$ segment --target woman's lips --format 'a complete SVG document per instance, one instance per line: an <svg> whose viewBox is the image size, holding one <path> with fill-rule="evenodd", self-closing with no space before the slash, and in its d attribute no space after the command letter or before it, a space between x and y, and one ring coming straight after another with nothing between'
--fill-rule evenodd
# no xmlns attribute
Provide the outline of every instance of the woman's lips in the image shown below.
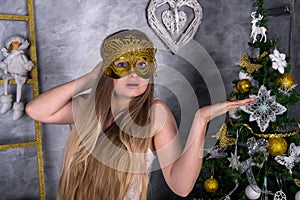
<svg viewBox="0 0 300 200"><path fill-rule="evenodd" d="M133 83L130 83L126 84L126 87L131 89L135 89L139 87L139 84Z"/></svg>

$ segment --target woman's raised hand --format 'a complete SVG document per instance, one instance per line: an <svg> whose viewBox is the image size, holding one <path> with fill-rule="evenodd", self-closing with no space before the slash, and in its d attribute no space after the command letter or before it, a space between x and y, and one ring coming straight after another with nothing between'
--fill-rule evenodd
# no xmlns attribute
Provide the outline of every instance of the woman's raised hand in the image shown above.
<svg viewBox="0 0 300 200"><path fill-rule="evenodd" d="M98 63L89 74L93 76L92 78L95 80L99 77L102 66L103 61L102 63L102 61Z"/></svg>
<svg viewBox="0 0 300 200"><path fill-rule="evenodd" d="M202 108L198 110L196 115L202 119L206 122L208 122L212 119L226 113L227 112L233 109L235 109L241 106L242 106L253 103L255 100L252 98L249 98L245 99L236 101L220 103L208 106L202 107Z"/></svg>

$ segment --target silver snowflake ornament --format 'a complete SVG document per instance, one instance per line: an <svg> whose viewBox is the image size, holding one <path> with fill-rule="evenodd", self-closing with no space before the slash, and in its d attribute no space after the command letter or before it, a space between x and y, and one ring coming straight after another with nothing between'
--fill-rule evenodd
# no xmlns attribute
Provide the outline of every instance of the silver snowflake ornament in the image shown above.
<svg viewBox="0 0 300 200"><path fill-rule="evenodd" d="M253 99L254 97L255 101L254 103L243 106L240 107L240 109L249 114L250 114L249 121L256 121L258 126L259 126L261 132L263 132L268 128L269 124L270 121L275 123L276 119L276 115L279 115L284 113L287 109L282 105L276 102L276 97L274 96L270 96L271 91L270 90L268 91L264 85L262 85L259 90L258 95L250 95Z"/></svg>
<svg viewBox="0 0 300 200"><path fill-rule="evenodd" d="M234 155L231 151L231 158L226 158L228 159L230 163L229 168L230 166L233 170L234 169L238 170L238 167L240 163L239 160L240 156L237 156L235 153Z"/></svg>

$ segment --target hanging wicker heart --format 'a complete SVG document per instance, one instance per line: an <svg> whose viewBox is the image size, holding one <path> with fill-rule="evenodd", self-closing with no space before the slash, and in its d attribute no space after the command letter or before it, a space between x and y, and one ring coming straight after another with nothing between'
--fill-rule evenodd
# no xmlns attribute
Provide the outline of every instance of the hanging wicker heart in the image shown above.
<svg viewBox="0 0 300 200"><path fill-rule="evenodd" d="M175 53L177 52L192 39L196 32L201 22L202 16L202 9L200 5L197 0L151 0L148 9L148 22L151 27L164 43L169 47L171 51ZM187 16L187 13L180 9L184 8L185 7L193 10L193 16ZM167 4L169 9L166 9L161 12L159 11ZM191 18L191 19L189 24L185 23ZM160 14L160 17L156 16Z"/></svg>
<svg viewBox="0 0 300 200"><path fill-rule="evenodd" d="M174 14L173 12L169 10L166 10L162 12L162 19L163 23L167 29L171 34L172 35L177 35L175 34L180 32L178 31L181 31L185 24L187 20L187 16L185 12L181 11L178 12ZM177 21L176 19L178 19L178 23Z"/></svg>

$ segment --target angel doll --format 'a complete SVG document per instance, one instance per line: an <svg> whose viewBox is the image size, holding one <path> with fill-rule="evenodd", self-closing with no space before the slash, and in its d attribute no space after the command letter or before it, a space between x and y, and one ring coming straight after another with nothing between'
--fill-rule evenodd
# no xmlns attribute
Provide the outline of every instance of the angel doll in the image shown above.
<svg viewBox="0 0 300 200"><path fill-rule="evenodd" d="M28 77L28 72L31 71L34 65L32 61L28 60L28 59L24 53L24 50L28 48L29 42L22 37L17 35L15 35L8 38L6 42L6 47L2 48L1 50L5 58L0 64L0 68L4 71L3 77L4 83L4 93L0 97L0 114L3 114L7 112L12 108L13 110L13 114L12 118L14 121L20 119L23 114L24 110L24 105L21 101L22 93L22 88L26 81ZM16 80L15 81L17 86L16 93L16 98L14 103L12 107L13 95L8 93L8 80L12 79Z"/></svg>

